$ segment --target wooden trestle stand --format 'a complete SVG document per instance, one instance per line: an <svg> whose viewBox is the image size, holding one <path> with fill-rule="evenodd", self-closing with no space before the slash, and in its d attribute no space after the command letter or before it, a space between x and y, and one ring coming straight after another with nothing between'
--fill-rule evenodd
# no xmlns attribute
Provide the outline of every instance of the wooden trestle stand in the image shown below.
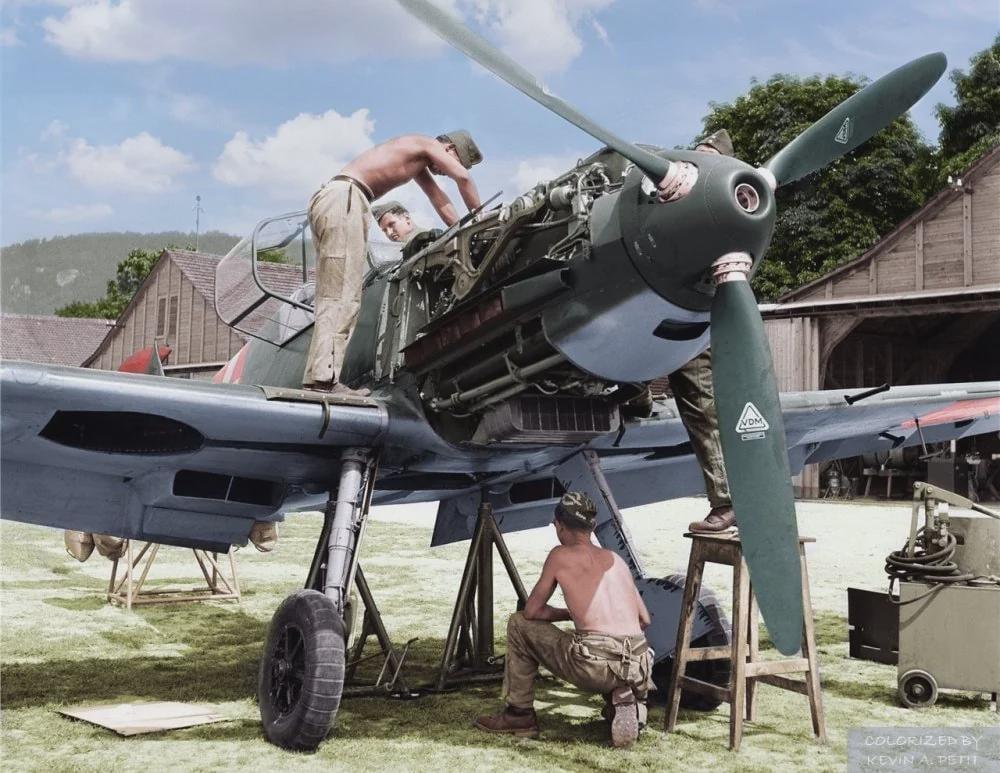
<svg viewBox="0 0 1000 773"><path fill-rule="evenodd" d="M196 549L191 550L207 585L188 589L155 588L149 589L143 588L161 545L157 543L147 542L136 553L133 540L126 540L122 554L113 561L107 596L109 602L123 605L129 611L136 605L192 602L210 600L231 600L240 601L241 595L236 565L232 549L221 562L219 553ZM124 575L118 579L119 565L124 560Z"/></svg>

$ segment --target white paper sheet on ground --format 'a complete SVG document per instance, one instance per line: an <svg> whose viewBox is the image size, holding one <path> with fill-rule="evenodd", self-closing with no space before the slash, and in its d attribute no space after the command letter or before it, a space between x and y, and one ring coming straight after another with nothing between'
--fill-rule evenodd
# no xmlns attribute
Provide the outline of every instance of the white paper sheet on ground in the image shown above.
<svg viewBox="0 0 1000 773"><path fill-rule="evenodd" d="M124 736L156 732L224 721L228 718L217 713L212 706L174 702L144 702L142 703L108 704L93 706L77 706L59 710L62 715L83 720L104 727Z"/></svg>

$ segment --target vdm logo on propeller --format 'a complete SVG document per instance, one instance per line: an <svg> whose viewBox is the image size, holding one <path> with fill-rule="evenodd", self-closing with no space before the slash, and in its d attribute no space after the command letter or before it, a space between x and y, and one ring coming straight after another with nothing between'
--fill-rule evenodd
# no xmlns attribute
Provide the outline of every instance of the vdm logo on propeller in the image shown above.
<svg viewBox="0 0 1000 773"><path fill-rule="evenodd" d="M741 435L741 440L754 440L764 438L766 431L771 428L760 412L752 402L747 402L742 412L736 428L737 433Z"/></svg>
<svg viewBox="0 0 1000 773"><path fill-rule="evenodd" d="M850 117L844 118L844 120L836 134L834 140L841 144L847 144L853 135L853 131L854 123Z"/></svg>

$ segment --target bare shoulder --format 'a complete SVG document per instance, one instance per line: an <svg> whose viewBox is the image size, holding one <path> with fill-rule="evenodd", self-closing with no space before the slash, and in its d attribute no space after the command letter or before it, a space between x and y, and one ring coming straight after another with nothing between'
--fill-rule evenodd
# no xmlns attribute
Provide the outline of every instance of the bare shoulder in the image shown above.
<svg viewBox="0 0 1000 773"><path fill-rule="evenodd" d="M546 559L546 564L552 566L556 566L564 564L569 556L569 550L566 546L560 545L551 549Z"/></svg>
<svg viewBox="0 0 1000 773"><path fill-rule="evenodd" d="M617 569L630 573L628 566L619 554L607 549L602 549L604 553L610 555L613 566Z"/></svg>

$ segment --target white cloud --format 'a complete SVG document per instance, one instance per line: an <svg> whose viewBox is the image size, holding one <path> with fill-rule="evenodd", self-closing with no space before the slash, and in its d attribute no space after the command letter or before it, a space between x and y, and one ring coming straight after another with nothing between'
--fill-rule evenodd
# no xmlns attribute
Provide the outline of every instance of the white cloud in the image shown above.
<svg viewBox="0 0 1000 773"><path fill-rule="evenodd" d="M612 4L615 0L471 0L476 18L495 33L503 50L534 73L542 75L563 72L582 51L584 45L579 35L580 25L593 19L594 13ZM602 30L598 25L596 34L603 39Z"/></svg>
<svg viewBox="0 0 1000 773"><path fill-rule="evenodd" d="M262 139L254 139L246 131L239 131L227 143L213 166L213 174L219 181L233 186L262 188L276 199L302 199L304 207L305 198L348 162L373 144L371 137L375 125L367 109L360 109L348 116L342 116L332 109L321 115L303 113L280 125L273 134Z"/></svg>
<svg viewBox="0 0 1000 773"><path fill-rule="evenodd" d="M200 61L232 65L259 64L283 67L295 61L343 62L366 56L419 57L444 49L440 39L416 21L393 0L299 0L279 5L233 0L85 0L43 20L46 41L73 57L106 61L152 62L169 59ZM582 51L580 27L593 23L593 15L616 0L435 0L449 11L465 8L495 35L503 50L539 74L562 72ZM606 39L602 26L592 27L599 38Z"/></svg>
<svg viewBox="0 0 1000 773"><path fill-rule="evenodd" d="M256 64L286 66L292 61L346 61L368 54L420 56L440 49L442 44L392 0L298 0L285 4L248 2L240 0L89 0L43 20L47 41L69 55L85 59L143 62L173 59L220 63L229 65Z"/></svg>
<svg viewBox="0 0 1000 773"><path fill-rule="evenodd" d="M143 193L161 193L173 187L177 177L194 170L196 166L189 156L163 143L145 131L116 145L93 146L80 137L69 141L60 157L73 177L89 187Z"/></svg>
<svg viewBox="0 0 1000 773"><path fill-rule="evenodd" d="M0 30L0 46L7 47L20 46L24 44L19 38L16 30L12 27L5 27Z"/></svg>
<svg viewBox="0 0 1000 773"><path fill-rule="evenodd" d="M101 204L85 204L57 207L47 210L31 210L29 214L38 219L55 223L65 223L91 221L110 216L115 212L109 204L99 203Z"/></svg>
<svg viewBox="0 0 1000 773"><path fill-rule="evenodd" d="M571 155L565 154L563 155L549 155L532 157L518 162L517 168L509 178L517 195L529 190L539 182L548 181L566 172L574 167L578 159L582 158L584 154Z"/></svg>
<svg viewBox="0 0 1000 773"><path fill-rule="evenodd" d="M49 124L41 133L40 138L42 141L57 142L61 141L67 134L68 128L67 124L58 119L54 119Z"/></svg>

